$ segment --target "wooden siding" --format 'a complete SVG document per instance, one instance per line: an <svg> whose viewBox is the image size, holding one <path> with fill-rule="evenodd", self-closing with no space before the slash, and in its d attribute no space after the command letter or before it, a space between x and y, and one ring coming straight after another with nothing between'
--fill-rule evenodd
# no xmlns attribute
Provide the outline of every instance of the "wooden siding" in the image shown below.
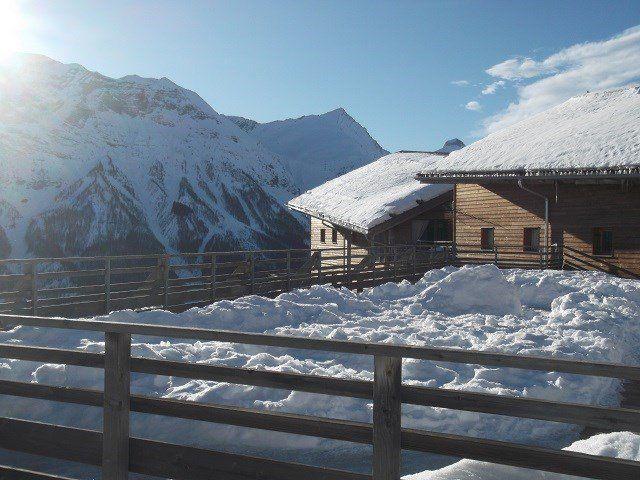
<svg viewBox="0 0 640 480"><path fill-rule="evenodd" d="M589 255L593 254L593 228L598 227L609 227L613 229L613 255L599 257L604 261L636 273L640 272L640 187L619 182L607 184L589 184L573 182L560 182L556 190L553 184L527 183L529 188L549 197L550 243L572 248ZM481 227L491 227L495 228L495 242L497 246L512 245L523 246L524 227L540 227L540 246L544 245L544 201L512 183L496 184L457 184L455 191L455 242L460 245L469 244L479 246Z"/></svg>
<svg viewBox="0 0 640 480"><path fill-rule="evenodd" d="M312 217L310 238L311 250L323 250L323 266L346 266L348 253L348 239L351 238L351 247L352 265L356 265L370 252L371 242L367 237L360 233L336 226L327 221ZM413 244L412 231L412 221L417 220L447 220L449 224L449 234L452 235L452 214L449 202L437 206L427 211L419 213L403 222L377 234L373 238L374 245L409 245ZM337 242L332 242L332 229L337 229ZM325 229L325 242L321 241L321 229ZM327 257L338 257L342 258L327 259Z"/></svg>

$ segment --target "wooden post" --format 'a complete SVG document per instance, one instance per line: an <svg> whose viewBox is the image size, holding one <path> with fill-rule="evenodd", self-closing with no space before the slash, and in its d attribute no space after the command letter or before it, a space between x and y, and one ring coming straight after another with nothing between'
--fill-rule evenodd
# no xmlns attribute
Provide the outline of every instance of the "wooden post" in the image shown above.
<svg viewBox="0 0 640 480"><path fill-rule="evenodd" d="M103 441L102 478L106 480L124 480L128 479L129 461L129 423L130 401L130 362L131 334L106 332L105 337L104 399L103 408Z"/></svg>
<svg viewBox="0 0 640 480"><path fill-rule="evenodd" d="M413 259L412 257L413 263L413 279L415 282L417 275L417 248L414 244L413 249Z"/></svg>
<svg viewBox="0 0 640 480"><path fill-rule="evenodd" d="M400 480L401 432L401 406L402 358L396 357L375 356L374 360L375 364L373 404L373 480Z"/></svg>
<svg viewBox="0 0 640 480"><path fill-rule="evenodd" d="M287 272L287 291L291 291L292 287L291 274L291 249L287 250L287 260L286 258L287 266L286 264Z"/></svg>
<svg viewBox="0 0 640 480"><path fill-rule="evenodd" d="M105 288L105 313L108 314L111 310L111 257L105 257L105 274L104 278Z"/></svg>
<svg viewBox="0 0 640 480"><path fill-rule="evenodd" d="M163 269L163 309L167 309L169 305L168 295L169 293L169 275L170 255L168 254L164 256Z"/></svg>
<svg viewBox="0 0 640 480"><path fill-rule="evenodd" d="M37 314L37 304L38 300L37 291L37 260L31 261L31 293L32 313L35 317Z"/></svg>
<svg viewBox="0 0 640 480"><path fill-rule="evenodd" d="M347 255L346 274L346 279L345 279L348 285L352 284L351 283L351 275L352 257L351 259L352 253L352 236L351 232L346 236L347 242Z"/></svg>
<svg viewBox="0 0 640 480"><path fill-rule="evenodd" d="M497 267L498 264L498 251L497 246L494 245L494 262Z"/></svg>
<svg viewBox="0 0 640 480"><path fill-rule="evenodd" d="M215 301L217 292L216 284L217 278L217 254L213 253L211 255L211 286L210 284L211 292L211 301Z"/></svg>
<svg viewBox="0 0 640 480"><path fill-rule="evenodd" d="M318 248L317 252L318 256L317 263L318 261L318 284L322 284L323 283L322 270L322 250Z"/></svg>

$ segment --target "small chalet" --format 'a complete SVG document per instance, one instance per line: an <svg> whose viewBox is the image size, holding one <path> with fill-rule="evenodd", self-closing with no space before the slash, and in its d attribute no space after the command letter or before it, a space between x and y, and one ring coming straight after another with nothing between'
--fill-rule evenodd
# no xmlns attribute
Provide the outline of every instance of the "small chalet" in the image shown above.
<svg viewBox="0 0 640 480"><path fill-rule="evenodd" d="M340 260L327 261L322 263L344 263L354 255L364 255L371 253L372 247L386 245L410 245L422 242L445 241L452 239L452 219L451 204L453 196L453 186L439 182L433 185L417 183L414 176L448 154L443 152L400 152L387 155L367 165L325 183L291 200L288 207L311 216L311 248L322 250L331 249L335 250L331 256L339 256Z"/></svg>
<svg viewBox="0 0 640 480"><path fill-rule="evenodd" d="M572 98L560 105L492 134L465 148L454 152L447 158L438 158L422 169L417 178L431 189L437 183L454 184L454 200L453 236L456 245L469 244L488 251L505 246L516 246L523 253L557 245L565 264L577 261L576 267L599 268L607 264L609 272L618 270L640 274L640 88L636 87L589 93Z"/></svg>

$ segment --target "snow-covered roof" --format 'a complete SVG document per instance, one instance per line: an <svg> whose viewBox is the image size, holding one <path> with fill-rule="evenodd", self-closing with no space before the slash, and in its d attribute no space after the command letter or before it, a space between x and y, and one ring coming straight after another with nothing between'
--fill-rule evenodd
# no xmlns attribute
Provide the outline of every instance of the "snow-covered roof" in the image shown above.
<svg viewBox="0 0 640 480"><path fill-rule="evenodd" d="M449 157L435 162L422 170L418 178L425 181L462 181L466 178L534 176L556 177L596 175L603 176L619 176L640 175L640 87L627 87L576 96L559 105L492 134L460 150L451 153Z"/></svg>
<svg viewBox="0 0 640 480"><path fill-rule="evenodd" d="M452 189L452 185L442 184L421 184L414 179L417 173L430 167L432 163L443 158L442 154L419 152L400 152L384 156L376 161L329 181L289 201L288 207L316 217L325 219L335 224L366 234L371 228L388 220L393 216L407 211L417 206L417 202L430 200Z"/></svg>

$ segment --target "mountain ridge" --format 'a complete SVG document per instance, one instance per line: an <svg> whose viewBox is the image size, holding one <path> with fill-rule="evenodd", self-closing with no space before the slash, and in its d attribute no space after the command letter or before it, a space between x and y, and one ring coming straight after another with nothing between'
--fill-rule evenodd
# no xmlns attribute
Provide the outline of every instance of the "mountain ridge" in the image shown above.
<svg viewBox="0 0 640 480"><path fill-rule="evenodd" d="M215 249L268 248L303 245L308 241L306 220L283 205L301 190L285 158L269 149L261 140L215 110L195 92L183 88L166 78L154 79L130 74L115 80L77 64L65 64L40 55L23 55L13 64L0 67L0 256L50 256L157 251L199 251ZM341 109L326 113L338 117L323 130L348 138L350 128L356 128L355 138L367 131ZM340 164L339 148L330 161ZM355 160L368 164L368 155ZM297 151L304 150L305 145L298 144Z"/></svg>

